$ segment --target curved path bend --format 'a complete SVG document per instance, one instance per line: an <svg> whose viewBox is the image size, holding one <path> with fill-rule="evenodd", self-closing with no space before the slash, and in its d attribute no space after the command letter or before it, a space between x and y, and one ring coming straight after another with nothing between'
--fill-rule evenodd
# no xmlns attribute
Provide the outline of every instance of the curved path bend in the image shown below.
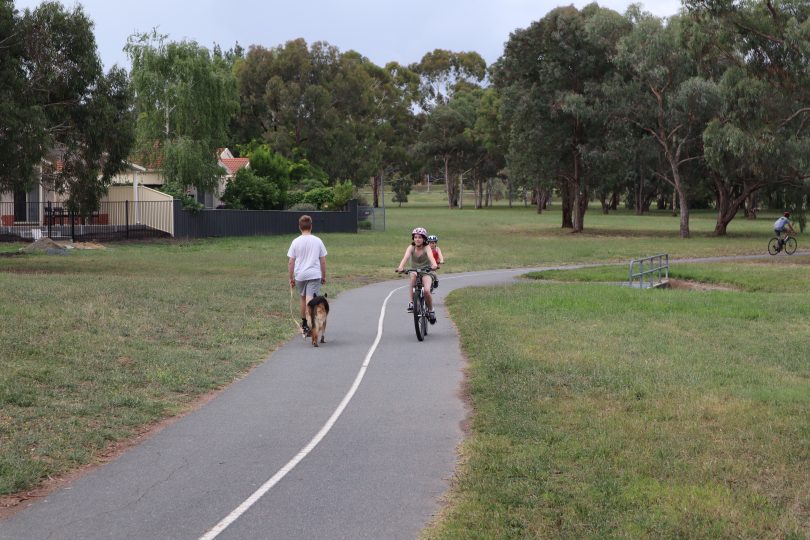
<svg viewBox="0 0 810 540"><path fill-rule="evenodd" d="M406 313L405 279L375 284L345 292L332 301L326 343L317 349L297 336L282 346L263 363L203 407L188 414L108 464L98 468L0 522L0 539L296 539L414 539L439 509L455 467L466 412L461 394L464 363L455 329L447 318L443 297L455 288L508 283L531 268L442 275L434 298L439 320L423 343L416 342L411 314Z"/></svg>
<svg viewBox="0 0 810 540"><path fill-rule="evenodd" d="M94 470L0 522L0 539L255 539L415 538L437 511L454 470L466 412L461 393L464 367L457 334L444 309L443 296L455 288L509 282L528 269L442 275L434 299L439 320L422 344L415 339L412 316L405 311L407 280L399 279L347 291L332 301L325 343L316 349L298 336L285 343L266 360L203 407L188 414L113 461Z"/></svg>

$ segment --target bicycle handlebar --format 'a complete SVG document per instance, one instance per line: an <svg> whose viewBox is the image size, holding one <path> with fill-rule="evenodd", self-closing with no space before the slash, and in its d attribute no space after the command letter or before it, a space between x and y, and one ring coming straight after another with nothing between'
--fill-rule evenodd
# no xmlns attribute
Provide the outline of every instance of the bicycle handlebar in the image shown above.
<svg viewBox="0 0 810 540"><path fill-rule="evenodd" d="M404 274L415 273L419 273L424 274L429 273L433 270L432 269L428 267L422 267L424 268L414 269L406 269L401 272L395 270L395 272Z"/></svg>

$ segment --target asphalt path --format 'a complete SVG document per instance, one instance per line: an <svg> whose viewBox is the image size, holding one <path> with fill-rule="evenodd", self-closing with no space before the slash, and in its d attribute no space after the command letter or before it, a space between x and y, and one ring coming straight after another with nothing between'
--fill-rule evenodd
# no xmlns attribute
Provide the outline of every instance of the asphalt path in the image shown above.
<svg viewBox="0 0 810 540"><path fill-rule="evenodd" d="M185 416L111 462L88 473L0 523L0 539L312 539L415 539L441 506L455 468L466 412L461 394L464 364L457 334L445 311L443 297L455 288L508 283L531 268L442 275L433 302L439 319L423 343L416 342L412 316L405 311L407 280L399 279L351 290L332 300L325 344L316 349L298 336L283 345L255 369L201 408ZM669 263L768 258L751 256L673 260Z"/></svg>
<svg viewBox="0 0 810 540"><path fill-rule="evenodd" d="M440 508L454 470L466 412L461 393L464 367L458 336L444 309L443 297L454 288L508 283L528 269L442 275L434 299L438 320L423 343L416 340L412 316L405 311L407 299L406 278L350 290L332 300L325 343L316 349L298 336L283 345L256 368L203 407L188 414L113 461L88 473L0 523L0 539L268 539L415 538Z"/></svg>

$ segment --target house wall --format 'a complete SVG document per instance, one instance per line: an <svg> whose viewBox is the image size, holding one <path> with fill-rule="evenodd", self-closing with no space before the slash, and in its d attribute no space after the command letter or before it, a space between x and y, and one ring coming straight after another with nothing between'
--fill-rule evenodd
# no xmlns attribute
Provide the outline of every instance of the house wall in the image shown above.
<svg viewBox="0 0 810 540"><path fill-rule="evenodd" d="M128 170L113 177L111 181L112 185L131 185L136 183L140 185L153 186L162 186L165 182L159 171L147 171L145 172L133 170Z"/></svg>
<svg viewBox="0 0 810 540"><path fill-rule="evenodd" d="M108 193L102 200L102 207L108 208L109 213L108 222L112 225L146 225L154 229L163 231L171 235L174 235L174 224L173 197L153 189L140 185L138 187L118 185L109 187Z"/></svg>

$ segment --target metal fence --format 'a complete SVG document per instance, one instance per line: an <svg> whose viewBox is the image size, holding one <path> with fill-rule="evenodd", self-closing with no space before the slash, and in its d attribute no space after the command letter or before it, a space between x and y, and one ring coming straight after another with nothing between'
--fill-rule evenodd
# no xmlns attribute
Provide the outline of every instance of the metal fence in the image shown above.
<svg viewBox="0 0 810 540"><path fill-rule="evenodd" d="M0 241L34 240L40 237L77 241L105 241L173 236L173 201L124 201L122 202L102 202L96 211L89 214L75 213L60 203L48 202L0 203Z"/></svg>
<svg viewBox="0 0 810 540"><path fill-rule="evenodd" d="M640 259L635 259L631 260L629 268L629 287L647 288L666 287L669 283L669 263L668 254L660 254ZM645 262L648 268L645 271Z"/></svg>
<svg viewBox="0 0 810 540"><path fill-rule="evenodd" d="M385 212L385 208L377 208L369 206L358 206L358 228L362 230L385 231L386 227Z"/></svg>
<svg viewBox="0 0 810 540"><path fill-rule="evenodd" d="M374 212L360 212L356 201L350 201L345 211L270 211L207 209L195 211L184 210L179 200L170 201L145 201L103 202L96 211L88 215L73 214L65 205L51 202L0 203L0 241L29 241L47 237L57 240L88 241L104 241L164 237L194 238L293 234L298 232L298 218L305 214L312 216L314 231L326 233L337 232L357 233L359 224L371 218L372 230L384 230L384 209L370 209Z"/></svg>

